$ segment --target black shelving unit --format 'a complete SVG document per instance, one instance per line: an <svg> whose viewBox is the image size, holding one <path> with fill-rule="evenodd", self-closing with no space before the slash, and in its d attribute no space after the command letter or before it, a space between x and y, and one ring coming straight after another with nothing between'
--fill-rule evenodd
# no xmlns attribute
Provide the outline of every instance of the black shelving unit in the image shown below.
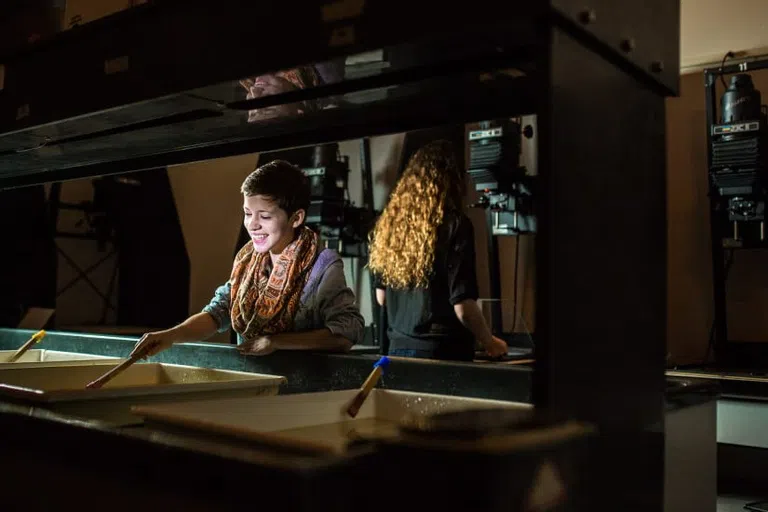
<svg viewBox="0 0 768 512"><path fill-rule="evenodd" d="M768 242L763 246L740 247L737 243L725 243L733 237L732 227L722 219L727 207L709 178L710 224L714 314L706 360L714 353L716 364L732 365L732 364L749 366L757 362L753 356L758 352L766 352L756 344L732 342L728 336L727 297L726 293L728 272L737 251L768 248ZM768 59L760 59L704 69L707 131L706 129L708 176L713 160L713 126L720 123L718 106L719 98L717 88L721 80L730 75L768 69Z"/></svg>
<svg viewBox="0 0 768 512"><path fill-rule="evenodd" d="M0 96L0 188L152 168L229 155L281 149L442 125L537 114L538 130L536 362L530 392L536 408L595 424L601 436L590 450L592 504L621 503L624 510L659 510L662 504L666 313L666 204L665 97L678 94L680 2L665 0L627 3L566 0L489 2L476 6L430 1L382 0L328 2L240 1L169 0L154 2L74 29L4 59L6 82ZM416 60L402 67L325 86L248 100L234 96L238 79L383 48L389 54L406 49ZM248 110L329 96L341 97L339 107L263 123L247 123ZM55 94L49 89L52 75L57 81Z"/></svg>

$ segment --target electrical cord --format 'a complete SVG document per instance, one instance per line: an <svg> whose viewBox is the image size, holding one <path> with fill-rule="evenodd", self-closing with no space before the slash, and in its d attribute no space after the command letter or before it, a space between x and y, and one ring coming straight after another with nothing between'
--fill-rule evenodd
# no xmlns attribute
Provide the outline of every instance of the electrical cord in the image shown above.
<svg viewBox="0 0 768 512"><path fill-rule="evenodd" d="M516 334L518 307L518 286L519 264L519 260L521 236L519 234L516 238L514 258L515 260L513 273L513 312L512 335Z"/></svg>
<svg viewBox="0 0 768 512"><path fill-rule="evenodd" d="M531 331L525 320L524 311L524 302L519 308L519 313L518 310L517 285L518 269L518 264L519 250L516 247L515 279L515 301L514 305L515 309L515 315L513 325L513 333L514 335L518 317L521 322L524 334L526 335L530 343L530 347L535 351L535 342L532 336ZM518 245L521 239L518 235ZM523 302L524 300L524 292L523 294ZM522 283L525 283L524 278Z"/></svg>
<svg viewBox="0 0 768 512"><path fill-rule="evenodd" d="M716 323L717 319L713 318L710 330L707 350L704 359L703 364L707 363L711 357L714 346L716 333ZM726 253L727 255L724 267L723 286L725 286L730 270L733 264L735 254L733 249L731 249Z"/></svg>
<svg viewBox="0 0 768 512"><path fill-rule="evenodd" d="M715 313L710 329L708 343L706 352L704 357L703 364L707 363L711 357L714 346L716 333L716 315ZM724 78L723 69L728 58L733 58L735 54L731 51L728 51L723 57L719 70L720 72L719 78L724 87L727 91L727 85ZM732 249L727 253L728 255L725 264L723 282L724 280L724 285L733 262L734 254ZM716 96L716 84L713 84L713 92Z"/></svg>
<svg viewBox="0 0 768 512"><path fill-rule="evenodd" d="M724 76L722 72L725 62L728 58L732 58L734 57L734 53L732 51L728 51L724 56L721 62L720 71L720 79L725 89L727 89L727 85L724 79Z"/></svg>

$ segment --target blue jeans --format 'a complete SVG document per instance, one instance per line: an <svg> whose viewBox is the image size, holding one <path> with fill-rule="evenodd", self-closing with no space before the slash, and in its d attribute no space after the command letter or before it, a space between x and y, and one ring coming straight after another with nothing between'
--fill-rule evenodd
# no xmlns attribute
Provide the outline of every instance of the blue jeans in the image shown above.
<svg viewBox="0 0 768 512"><path fill-rule="evenodd" d="M389 351L389 355L403 357L421 358L426 359L430 359L434 357L433 351L424 350L406 349L394 349Z"/></svg>

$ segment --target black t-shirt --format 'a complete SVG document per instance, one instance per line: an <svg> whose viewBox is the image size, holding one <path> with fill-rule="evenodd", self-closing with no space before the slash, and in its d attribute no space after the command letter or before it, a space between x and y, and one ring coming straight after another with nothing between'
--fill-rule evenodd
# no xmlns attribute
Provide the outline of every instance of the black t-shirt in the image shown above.
<svg viewBox="0 0 768 512"><path fill-rule="evenodd" d="M390 351L400 349L423 351L429 352L435 359L472 360L474 356L474 337L459 321L452 306L466 299L478 299L474 242L474 230L470 220L464 213L449 212L438 230L434 264L427 288L396 289L385 287L377 277L376 288L386 289L386 307L389 326Z"/></svg>

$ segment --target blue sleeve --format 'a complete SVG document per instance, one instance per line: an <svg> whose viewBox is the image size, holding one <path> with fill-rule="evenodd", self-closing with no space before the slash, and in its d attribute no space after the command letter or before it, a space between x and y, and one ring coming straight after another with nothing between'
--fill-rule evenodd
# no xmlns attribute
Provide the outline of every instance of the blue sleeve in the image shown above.
<svg viewBox="0 0 768 512"><path fill-rule="evenodd" d="M231 302L231 284L228 282L216 289L214 296L207 306L205 306L202 311L211 315L217 325L217 332L222 333L228 331L231 326L230 306Z"/></svg>

